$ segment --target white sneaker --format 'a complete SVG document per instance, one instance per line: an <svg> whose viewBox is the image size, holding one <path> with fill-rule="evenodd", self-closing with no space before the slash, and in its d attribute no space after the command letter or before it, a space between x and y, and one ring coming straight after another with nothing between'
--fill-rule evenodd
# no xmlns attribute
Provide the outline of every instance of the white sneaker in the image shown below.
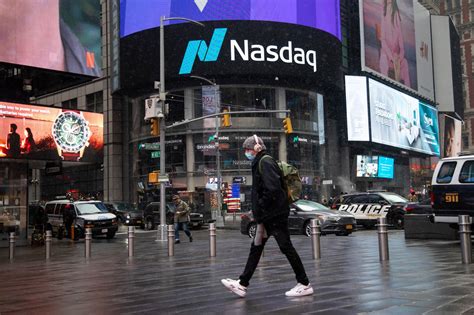
<svg viewBox="0 0 474 315"><path fill-rule="evenodd" d="M247 292L247 287L241 285L239 281L240 280L233 280L228 278L226 279L222 279L221 282L224 286L232 292L236 294L240 297L245 297Z"/></svg>
<svg viewBox="0 0 474 315"><path fill-rule="evenodd" d="M303 296L312 295L314 292L312 287L311 284L306 285L306 286L300 283L299 282L296 286L289 291L288 291L284 294L289 297L299 297Z"/></svg>

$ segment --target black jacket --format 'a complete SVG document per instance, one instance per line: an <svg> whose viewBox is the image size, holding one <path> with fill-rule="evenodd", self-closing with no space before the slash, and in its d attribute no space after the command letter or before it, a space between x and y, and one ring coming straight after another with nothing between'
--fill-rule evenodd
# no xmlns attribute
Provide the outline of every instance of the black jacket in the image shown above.
<svg viewBox="0 0 474 315"><path fill-rule="evenodd" d="M273 220L278 220L289 217L289 207L286 190L283 187L283 180L281 171L276 161L272 158L266 158L262 160L260 168L261 172L260 174L259 165L260 161L264 155L268 155L265 151L261 151L257 155L252 164L252 210L255 220L259 223L267 222Z"/></svg>

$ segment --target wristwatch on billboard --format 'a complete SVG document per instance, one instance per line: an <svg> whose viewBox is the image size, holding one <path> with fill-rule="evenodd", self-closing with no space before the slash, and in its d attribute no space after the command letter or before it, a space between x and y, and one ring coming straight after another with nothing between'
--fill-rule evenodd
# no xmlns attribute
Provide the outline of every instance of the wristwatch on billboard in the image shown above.
<svg viewBox="0 0 474 315"><path fill-rule="evenodd" d="M66 161L79 161L83 156L85 148L89 145L89 141L91 134L88 121L84 117L81 111L67 109L63 109L61 113L55 118L52 128L52 133L57 149L59 156Z"/></svg>

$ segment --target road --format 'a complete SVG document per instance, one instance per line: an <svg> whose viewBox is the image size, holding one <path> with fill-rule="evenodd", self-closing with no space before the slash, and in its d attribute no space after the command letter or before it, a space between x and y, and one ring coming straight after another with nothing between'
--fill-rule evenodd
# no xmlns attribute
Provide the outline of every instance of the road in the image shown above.
<svg viewBox="0 0 474 315"><path fill-rule="evenodd" d="M182 243L175 246L175 257L167 257L167 242L155 242L156 232L139 232L136 236L136 253L132 260L128 258L126 234L120 234L113 240L93 239L91 259L84 258L84 241L54 240L52 258L45 261L44 248L17 247L14 262L8 261L8 249L0 248L0 314L7 314L197 314L262 314L266 313L285 314L355 314L359 313L388 314L474 314L474 266L461 264L459 241L439 241L405 240L403 231L389 231L390 262L383 264L379 262L377 231L359 231L347 237L329 235L321 237L322 257L320 261L312 260L311 240L304 236L293 236L293 242L300 254L315 292L313 296L301 298L286 298L283 293L295 285L294 276L289 265L273 240L269 242L245 299L237 298L220 284L220 278L237 277L242 270L249 250L250 239L236 230L217 230L217 257L210 259L208 230L194 231L194 243L189 243L181 231Z"/></svg>

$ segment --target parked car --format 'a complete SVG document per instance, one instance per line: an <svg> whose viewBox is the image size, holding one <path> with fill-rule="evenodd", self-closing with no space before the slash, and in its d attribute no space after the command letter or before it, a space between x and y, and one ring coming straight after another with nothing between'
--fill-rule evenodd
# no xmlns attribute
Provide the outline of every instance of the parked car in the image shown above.
<svg viewBox="0 0 474 315"><path fill-rule="evenodd" d="M433 174L431 185L432 186L431 199L433 211L434 222L447 224L454 229L458 229L458 215L469 215L472 219L474 216L474 156L472 153L468 155L462 154L456 157L450 157L439 160Z"/></svg>
<svg viewBox="0 0 474 315"><path fill-rule="evenodd" d="M311 235L310 219L319 219L321 226L321 233L324 234L349 235L356 229L356 221L353 215L349 213L342 213L338 211L332 210L325 206L316 202L305 200L299 200L290 205L289 226L290 234L303 234L307 236ZM241 233L252 238L255 236L256 228L256 224L251 211L241 215Z"/></svg>
<svg viewBox="0 0 474 315"><path fill-rule="evenodd" d="M407 214L431 214L433 213L433 209L431 203L431 199L428 198L416 203L410 203L405 206L406 215Z"/></svg>
<svg viewBox="0 0 474 315"><path fill-rule="evenodd" d="M147 204L143 211L144 225L145 230L151 230L155 229L157 225L160 225L160 202L151 202ZM175 205L169 201L166 205L166 224L173 224L174 220Z"/></svg>
<svg viewBox="0 0 474 315"><path fill-rule="evenodd" d="M100 235L105 235L109 239L113 238L118 228L116 215L108 212L106 206L100 201L82 201L56 200L45 203L45 208L53 233L59 238L63 238L64 228L64 214L69 211L74 219L74 229L75 239L85 236L85 228L91 228L93 236Z"/></svg>
<svg viewBox="0 0 474 315"><path fill-rule="evenodd" d="M143 213L144 212L140 211L130 203L122 202L104 202L105 206L107 207L108 211L116 215L118 220L124 225L137 226L144 227Z"/></svg>
<svg viewBox="0 0 474 315"><path fill-rule="evenodd" d="M408 200L401 196L392 192L380 191L373 191L371 192L361 192L342 195L336 199L331 207L333 209L353 214L358 224L362 225L366 228L373 228L377 223L378 218L383 217L387 217L387 223L396 228L403 229L404 225L404 216L406 212L405 207L410 204Z"/></svg>

